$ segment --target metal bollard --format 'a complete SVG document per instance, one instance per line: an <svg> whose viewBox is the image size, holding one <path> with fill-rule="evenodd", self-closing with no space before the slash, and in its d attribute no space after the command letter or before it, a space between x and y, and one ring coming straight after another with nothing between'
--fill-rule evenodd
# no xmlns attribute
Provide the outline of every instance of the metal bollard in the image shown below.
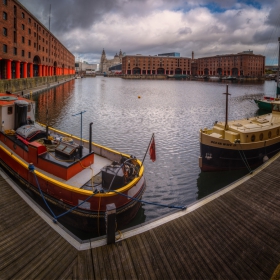
<svg viewBox="0 0 280 280"><path fill-rule="evenodd" d="M111 244L115 243L115 231L116 213L116 207L114 203L110 203L112 204L107 204L106 207L105 220L106 226L107 244Z"/></svg>

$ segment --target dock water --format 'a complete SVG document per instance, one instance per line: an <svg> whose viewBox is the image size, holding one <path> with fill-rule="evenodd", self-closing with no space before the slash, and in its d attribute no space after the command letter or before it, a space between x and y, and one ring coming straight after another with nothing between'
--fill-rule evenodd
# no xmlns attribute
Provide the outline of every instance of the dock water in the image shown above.
<svg viewBox="0 0 280 280"><path fill-rule="evenodd" d="M267 162L265 166L238 182L196 203L184 210L124 233L122 237L116 244L106 245L105 238L85 244L79 244L71 241L61 233L53 229L57 226L49 219L43 218L34 211L12 187L13 183L3 172L0 178L0 207L1 211L0 222L0 279L135 279L270 279L280 260L280 188L279 171L280 159L279 155L271 161Z"/></svg>

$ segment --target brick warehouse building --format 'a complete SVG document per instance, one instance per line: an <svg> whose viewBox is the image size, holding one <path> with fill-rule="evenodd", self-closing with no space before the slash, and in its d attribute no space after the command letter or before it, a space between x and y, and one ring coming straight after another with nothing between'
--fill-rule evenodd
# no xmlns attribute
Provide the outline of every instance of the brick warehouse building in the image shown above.
<svg viewBox="0 0 280 280"><path fill-rule="evenodd" d="M219 55L211 57L205 57L196 59L192 58L167 56L154 56L128 55L122 58L122 73L128 75L172 75L176 74L216 76L229 76L227 75L235 76L260 77L264 75L265 65L265 57L261 55L256 55L251 51L246 51L241 53L235 54Z"/></svg>
<svg viewBox="0 0 280 280"><path fill-rule="evenodd" d="M1 31L2 33L0 41L1 45L0 62L0 79L14 79L40 77L66 75L71 75L75 73L75 58L73 54L66 49L52 33L43 25L22 5L16 0L1 0Z"/></svg>
<svg viewBox="0 0 280 280"><path fill-rule="evenodd" d="M165 75L180 74L184 74L191 75L191 59L182 57L149 56L135 55L127 55L122 58L122 74L133 75L137 74L142 75Z"/></svg>
<svg viewBox="0 0 280 280"><path fill-rule="evenodd" d="M253 54L253 51L245 51L237 54L219 55L216 56L200 58L196 59L198 75L210 75L229 76L227 75L234 76L242 76L259 77L264 75L265 67L265 57L261 55L257 55Z"/></svg>

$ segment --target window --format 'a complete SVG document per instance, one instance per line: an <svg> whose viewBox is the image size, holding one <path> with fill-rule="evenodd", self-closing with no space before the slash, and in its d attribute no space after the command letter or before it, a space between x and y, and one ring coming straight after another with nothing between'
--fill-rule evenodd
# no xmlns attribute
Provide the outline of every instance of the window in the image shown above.
<svg viewBox="0 0 280 280"><path fill-rule="evenodd" d="M14 33L14 43L17 43L17 35L15 30Z"/></svg>
<svg viewBox="0 0 280 280"><path fill-rule="evenodd" d="M25 43L25 38L26 37L22 36L22 43Z"/></svg>
<svg viewBox="0 0 280 280"><path fill-rule="evenodd" d="M14 27L16 30L17 26L17 20L18 19L14 18Z"/></svg>
<svg viewBox="0 0 280 280"><path fill-rule="evenodd" d="M13 107L8 107L8 115L12 114L13 112Z"/></svg>
<svg viewBox="0 0 280 280"><path fill-rule="evenodd" d="M7 13L5 12L3 12L3 19L6 20L7 20Z"/></svg>
<svg viewBox="0 0 280 280"><path fill-rule="evenodd" d="M36 43L34 43L34 48L36 48Z"/></svg>
<svg viewBox="0 0 280 280"><path fill-rule="evenodd" d="M17 48L15 46L13 49L13 54L16 55L17 55Z"/></svg>
<svg viewBox="0 0 280 280"><path fill-rule="evenodd" d="M3 0L3 4L6 5L7 5L7 0Z"/></svg>
<svg viewBox="0 0 280 280"><path fill-rule="evenodd" d="M31 18L30 19L29 17L28 22L31 23Z"/></svg>
<svg viewBox="0 0 280 280"><path fill-rule="evenodd" d="M34 27L36 27L36 23L34 21Z"/></svg>
<svg viewBox="0 0 280 280"><path fill-rule="evenodd" d="M25 51L23 49L22 51L22 57L26 56L25 55Z"/></svg>
<svg viewBox="0 0 280 280"><path fill-rule="evenodd" d="M7 45L5 44L3 44L3 52L6 53L7 53L8 49L7 50Z"/></svg>
<svg viewBox="0 0 280 280"><path fill-rule="evenodd" d="M25 18L25 15L22 11L22 18Z"/></svg>
<svg viewBox="0 0 280 280"><path fill-rule="evenodd" d="M3 27L3 35L6 36L7 36L7 28Z"/></svg>
<svg viewBox="0 0 280 280"><path fill-rule="evenodd" d="M31 46L31 40L28 40L28 45Z"/></svg>
<svg viewBox="0 0 280 280"><path fill-rule="evenodd" d="M24 24L22 24L22 30L26 29L25 28Z"/></svg>
<svg viewBox="0 0 280 280"><path fill-rule="evenodd" d="M34 32L34 37L36 37L36 32Z"/></svg>
<svg viewBox="0 0 280 280"><path fill-rule="evenodd" d="M31 52L28 52L28 58L31 58Z"/></svg>
<svg viewBox="0 0 280 280"><path fill-rule="evenodd" d="M29 27L28 33L31 34L31 29Z"/></svg>

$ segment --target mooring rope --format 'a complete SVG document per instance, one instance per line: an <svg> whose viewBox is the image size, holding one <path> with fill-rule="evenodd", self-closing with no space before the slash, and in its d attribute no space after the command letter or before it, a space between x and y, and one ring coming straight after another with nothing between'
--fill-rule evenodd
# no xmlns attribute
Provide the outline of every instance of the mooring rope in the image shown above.
<svg viewBox="0 0 280 280"><path fill-rule="evenodd" d="M242 151L242 147L240 141L237 141L236 139L235 143L240 145L240 151L238 148L238 151L242 160L244 163L250 174L254 173L253 172L252 169L251 169L246 157L246 156L243 150Z"/></svg>
<svg viewBox="0 0 280 280"><path fill-rule="evenodd" d="M152 205L164 207L168 208L172 208L184 210L188 207L184 206L181 206L167 205L151 202L146 201L138 199L117 191L113 190L110 191L113 192L114 192L125 197L129 198L133 200L147 204L151 204Z"/></svg>
<svg viewBox="0 0 280 280"><path fill-rule="evenodd" d="M73 211L84 203L86 202L96 194L99 192L94 192L93 194L77 205L73 207L65 212L57 216L54 213L47 202L42 191L38 180L35 172L35 168L33 164L29 164L28 168L30 172L32 172L33 173L41 195L45 204L51 213L54 219L53 220L54 223L56 223L58 218L59 218Z"/></svg>
<svg viewBox="0 0 280 280"><path fill-rule="evenodd" d="M91 198L98 193L101 193L101 191L95 191L93 194L77 205L73 207L65 212L59 215L55 215L54 213L47 202L42 191L37 177L35 172L35 168L33 164L29 164L28 168L30 172L32 172L34 175L36 182L38 186L39 191L45 204L51 213L54 219L53 220L54 223L56 223L58 218L59 218L73 211ZM177 209L185 210L188 207L184 206L166 205L153 202L150 202L135 198L120 192L114 191L116 190L111 190L111 192L114 192L120 195L142 203L149 204L162 207ZM99 207L100 209L100 203L101 199L100 197L99 203ZM98 210L98 221L99 219L99 209Z"/></svg>

